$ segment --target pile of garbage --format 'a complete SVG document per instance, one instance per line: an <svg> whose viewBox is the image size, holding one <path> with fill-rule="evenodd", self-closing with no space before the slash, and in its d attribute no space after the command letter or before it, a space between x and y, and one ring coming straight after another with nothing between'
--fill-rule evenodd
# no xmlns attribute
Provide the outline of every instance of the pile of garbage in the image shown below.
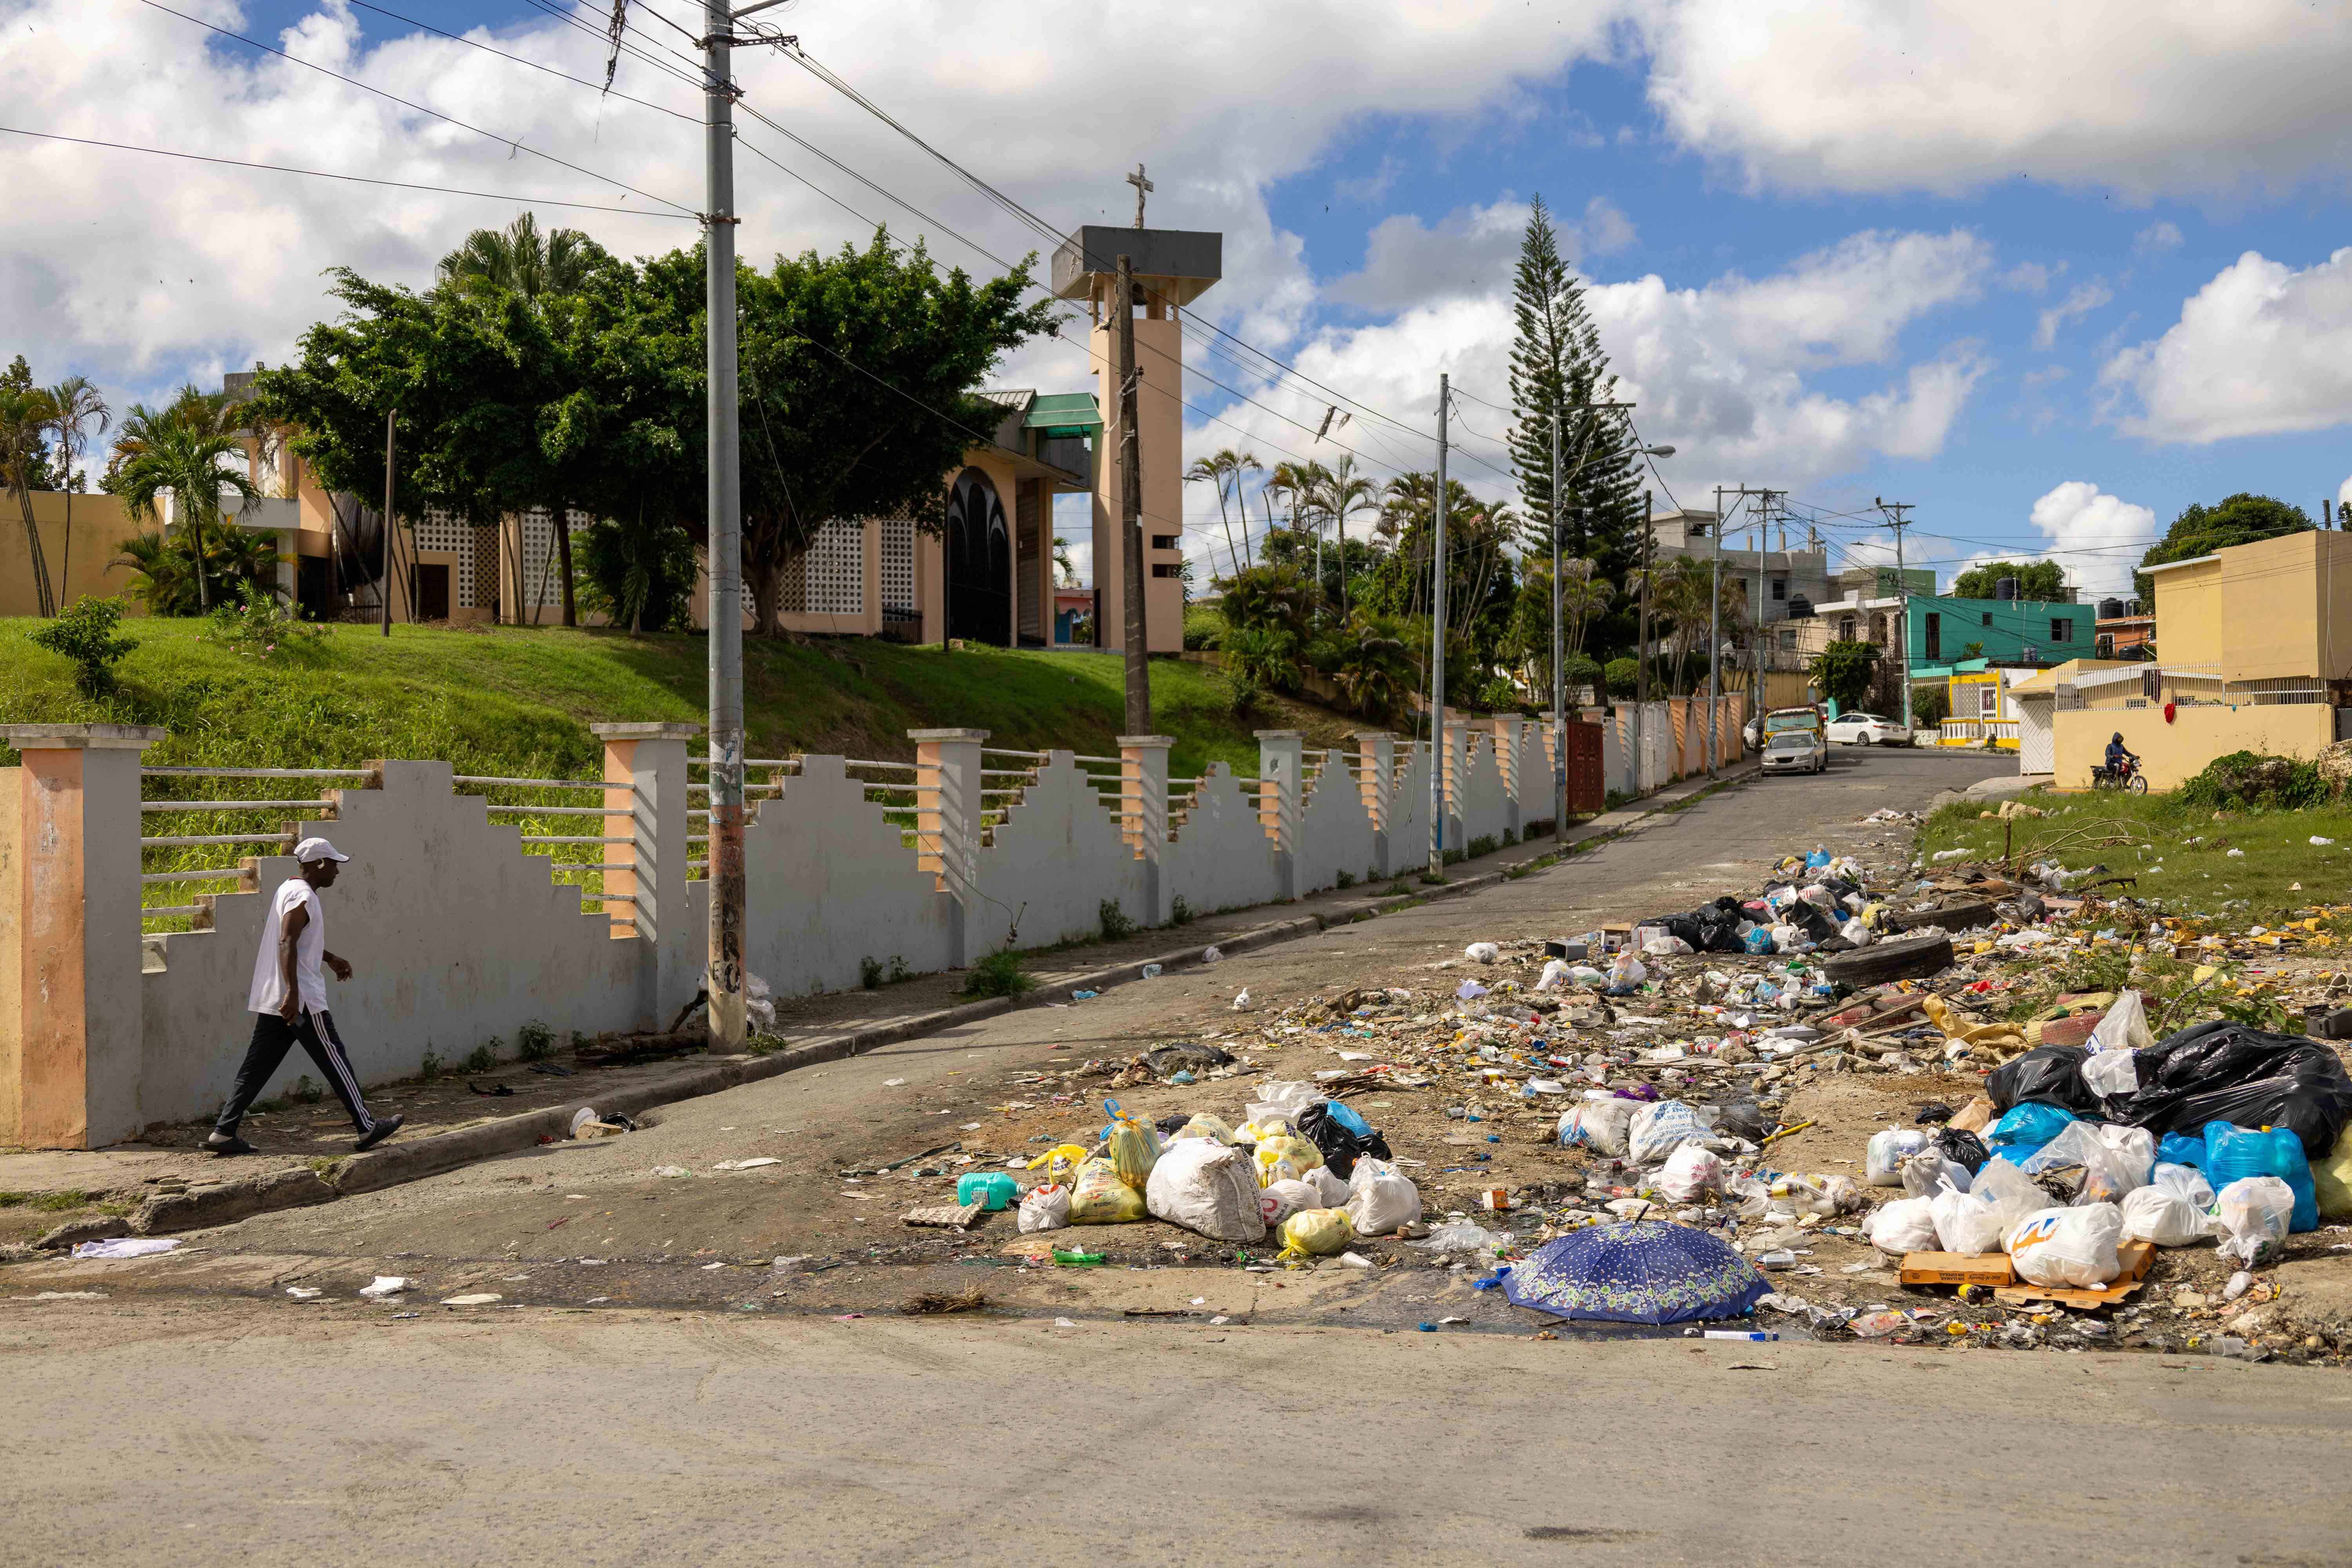
<svg viewBox="0 0 2352 1568"><path fill-rule="evenodd" d="M1307 1082L1264 1082L1236 1127L1208 1112L1172 1115L1155 1124L1124 1113L1116 1100L1103 1101L1107 1121L1092 1147L1064 1143L1026 1163L1045 1178L1017 1195L1018 1226L1024 1235L1076 1226L1130 1223L1153 1217L1223 1243L1255 1243L1274 1236L1286 1259L1341 1255L1356 1238L1387 1236L1418 1225L1423 1213L1419 1188L1395 1166L1387 1141L1352 1109ZM1001 1172L963 1178L958 1196L969 1202L968 1187L985 1192L992 1208L1004 1207L1013 1198L1013 1182Z"/></svg>

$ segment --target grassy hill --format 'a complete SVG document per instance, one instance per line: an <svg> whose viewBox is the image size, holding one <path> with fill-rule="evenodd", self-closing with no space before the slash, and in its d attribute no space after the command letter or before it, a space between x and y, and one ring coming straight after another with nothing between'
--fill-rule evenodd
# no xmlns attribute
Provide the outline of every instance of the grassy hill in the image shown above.
<svg viewBox="0 0 2352 1568"><path fill-rule="evenodd" d="M396 626L388 640L372 627L334 625L315 649L265 664L233 654L195 621L133 620L122 627L141 646L120 665L121 692L100 702L79 695L68 662L26 640L37 621L0 618L0 722L108 721L163 725L171 739L146 754L150 764L348 766L376 757L450 759L460 772L526 776L593 776L602 752L587 726L599 721L702 721L706 709L706 642L694 637L551 628L450 629ZM1121 663L1117 654L921 648L863 639L774 642L745 640L746 712L753 756L811 751L883 760L912 760L908 728L958 726L987 729L997 745L1112 754L1124 726ZM1151 665L1155 731L1176 738L1171 772L1190 777L1213 759L1256 773L1255 728L1301 728L1312 745L1342 745L1357 721L1312 706L1268 697L1246 718L1229 712L1223 684L1208 668L1170 660Z"/></svg>

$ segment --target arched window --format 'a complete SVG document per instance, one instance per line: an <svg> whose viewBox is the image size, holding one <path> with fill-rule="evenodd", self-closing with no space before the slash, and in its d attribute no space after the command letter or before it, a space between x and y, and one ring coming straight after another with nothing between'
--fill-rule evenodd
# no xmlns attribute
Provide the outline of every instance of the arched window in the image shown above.
<svg viewBox="0 0 2352 1568"><path fill-rule="evenodd" d="M999 646L1012 645L1012 583L1011 542L1005 515L993 483L979 468L966 468L954 481L948 505L944 542L948 637Z"/></svg>

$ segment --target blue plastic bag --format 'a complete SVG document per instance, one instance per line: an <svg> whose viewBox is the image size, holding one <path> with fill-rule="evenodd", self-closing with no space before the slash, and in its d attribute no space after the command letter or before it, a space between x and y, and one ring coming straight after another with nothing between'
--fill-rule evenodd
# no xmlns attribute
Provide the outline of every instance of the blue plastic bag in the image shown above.
<svg viewBox="0 0 2352 1568"><path fill-rule="evenodd" d="M1806 864L1808 868L1818 868L1826 867L1831 863L1832 856L1825 848L1818 847L1807 856Z"/></svg>
<svg viewBox="0 0 2352 1568"><path fill-rule="evenodd" d="M2021 1165L2077 1118L2060 1108L2037 1102L2015 1104L1994 1123L1985 1141L1991 1154Z"/></svg>
<svg viewBox="0 0 2352 1568"><path fill-rule="evenodd" d="M2207 1143L2201 1135L2195 1137L2176 1133L2167 1133L2160 1140L2156 1158L2157 1163L2189 1166L2203 1171L2208 1156Z"/></svg>
<svg viewBox="0 0 2352 1568"><path fill-rule="evenodd" d="M1742 939L1746 951L1752 954L1770 954L1778 950L1769 928L1759 924L1751 928Z"/></svg>
<svg viewBox="0 0 2352 1568"><path fill-rule="evenodd" d="M2203 1129L2208 1154L2206 1174L2218 1192L2233 1181L2249 1176L2273 1176L2284 1181L2294 1196L2289 1231L2301 1234L2317 1228L2318 1219L2315 1188L2300 1139L2290 1128L2273 1128L2265 1131L2249 1131L2220 1121L2208 1122Z"/></svg>

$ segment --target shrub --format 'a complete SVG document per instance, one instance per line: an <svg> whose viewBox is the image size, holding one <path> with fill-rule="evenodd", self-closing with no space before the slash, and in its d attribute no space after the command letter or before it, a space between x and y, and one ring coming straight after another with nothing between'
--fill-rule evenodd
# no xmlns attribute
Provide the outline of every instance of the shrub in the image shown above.
<svg viewBox="0 0 2352 1568"><path fill-rule="evenodd" d="M276 596L276 592L247 579L236 584L236 598L222 602L209 613L207 637L222 644L231 654L265 663L316 652L328 634L323 625L304 622Z"/></svg>
<svg viewBox="0 0 2352 1568"><path fill-rule="evenodd" d="M2259 754L2242 750L2218 757L2179 788L2181 801L2199 809L2264 805L2300 808L2324 803L2333 793L2327 781L2314 763L2288 757Z"/></svg>
<svg viewBox="0 0 2352 1568"><path fill-rule="evenodd" d="M884 968L881 960L872 956L861 957L859 963L860 983L862 988L868 991L878 990L883 983Z"/></svg>
<svg viewBox="0 0 2352 1568"><path fill-rule="evenodd" d="M1182 647L1189 651L1217 651L1227 628L1227 625L1222 610L1214 605L1188 605L1184 613Z"/></svg>
<svg viewBox="0 0 2352 1568"><path fill-rule="evenodd" d="M504 1041L494 1036L490 1040L478 1047L465 1058L461 1065L464 1070L470 1073L484 1073L493 1070L499 1063L499 1051Z"/></svg>
<svg viewBox="0 0 2352 1568"><path fill-rule="evenodd" d="M85 697L99 699L110 694L115 688L114 664L138 646L134 640L115 635L124 609L119 600L85 596L55 618L30 633L31 642L74 663L77 686Z"/></svg>
<svg viewBox="0 0 2352 1568"><path fill-rule="evenodd" d="M1612 697L1632 697L1637 693L1639 682L1639 665L1633 658L1621 658L1609 661L1605 668L1604 677L1609 695Z"/></svg>
<svg viewBox="0 0 2352 1568"><path fill-rule="evenodd" d="M551 1054L553 1047L553 1032L542 1020L531 1020L519 1026L517 1032L518 1058L524 1062L534 1062L545 1059Z"/></svg>
<svg viewBox="0 0 2352 1568"><path fill-rule="evenodd" d="M903 954L893 954L889 963L885 983L894 984L911 979L913 973Z"/></svg>
<svg viewBox="0 0 2352 1568"><path fill-rule="evenodd" d="M1234 717L1246 718L1256 710L1263 698L1263 688L1257 680L1238 671L1228 669L1222 673L1228 710Z"/></svg>
<svg viewBox="0 0 2352 1568"><path fill-rule="evenodd" d="M961 994L975 997L1008 997L1021 994L1034 987L1034 979L1022 972L1020 955L1009 949L984 955L969 973Z"/></svg>
<svg viewBox="0 0 2352 1568"><path fill-rule="evenodd" d="M306 1073L299 1076L289 1093L289 1098L301 1104L318 1104L323 1098L324 1089Z"/></svg>
<svg viewBox="0 0 2352 1568"><path fill-rule="evenodd" d="M1172 925L1183 925L1191 922L1195 917L1195 912L1181 894L1171 899L1170 920Z"/></svg>
<svg viewBox="0 0 2352 1568"><path fill-rule="evenodd" d="M1495 852L1500 846L1498 839L1494 836L1480 836L1470 840L1466 847L1466 855L1472 858L1477 858Z"/></svg>
<svg viewBox="0 0 2352 1568"><path fill-rule="evenodd" d="M694 533L677 526L626 525L609 520L597 522L578 537L582 582L580 597L584 606L605 613L613 624L636 633L681 629L688 625L698 570Z"/></svg>
<svg viewBox="0 0 2352 1568"><path fill-rule="evenodd" d="M1297 633L1279 626L1255 626L1232 628L1223 639L1222 658L1229 678L1246 679L1259 686L1288 690L1299 686L1301 670L1301 640Z"/></svg>
<svg viewBox="0 0 2352 1568"><path fill-rule="evenodd" d="M1340 869L1336 874L1335 884L1336 888L1342 890L1351 888L1358 879L1355 874L1346 869Z"/></svg>
<svg viewBox="0 0 2352 1568"><path fill-rule="evenodd" d="M1138 928L1136 923L1124 910L1116 899L1105 899L1098 903L1098 921L1102 941L1117 942L1133 934Z"/></svg>
<svg viewBox="0 0 2352 1568"><path fill-rule="evenodd" d="M421 1058L418 1076L421 1081L431 1082L437 1079L444 1069L444 1062L437 1053L428 1049Z"/></svg>

